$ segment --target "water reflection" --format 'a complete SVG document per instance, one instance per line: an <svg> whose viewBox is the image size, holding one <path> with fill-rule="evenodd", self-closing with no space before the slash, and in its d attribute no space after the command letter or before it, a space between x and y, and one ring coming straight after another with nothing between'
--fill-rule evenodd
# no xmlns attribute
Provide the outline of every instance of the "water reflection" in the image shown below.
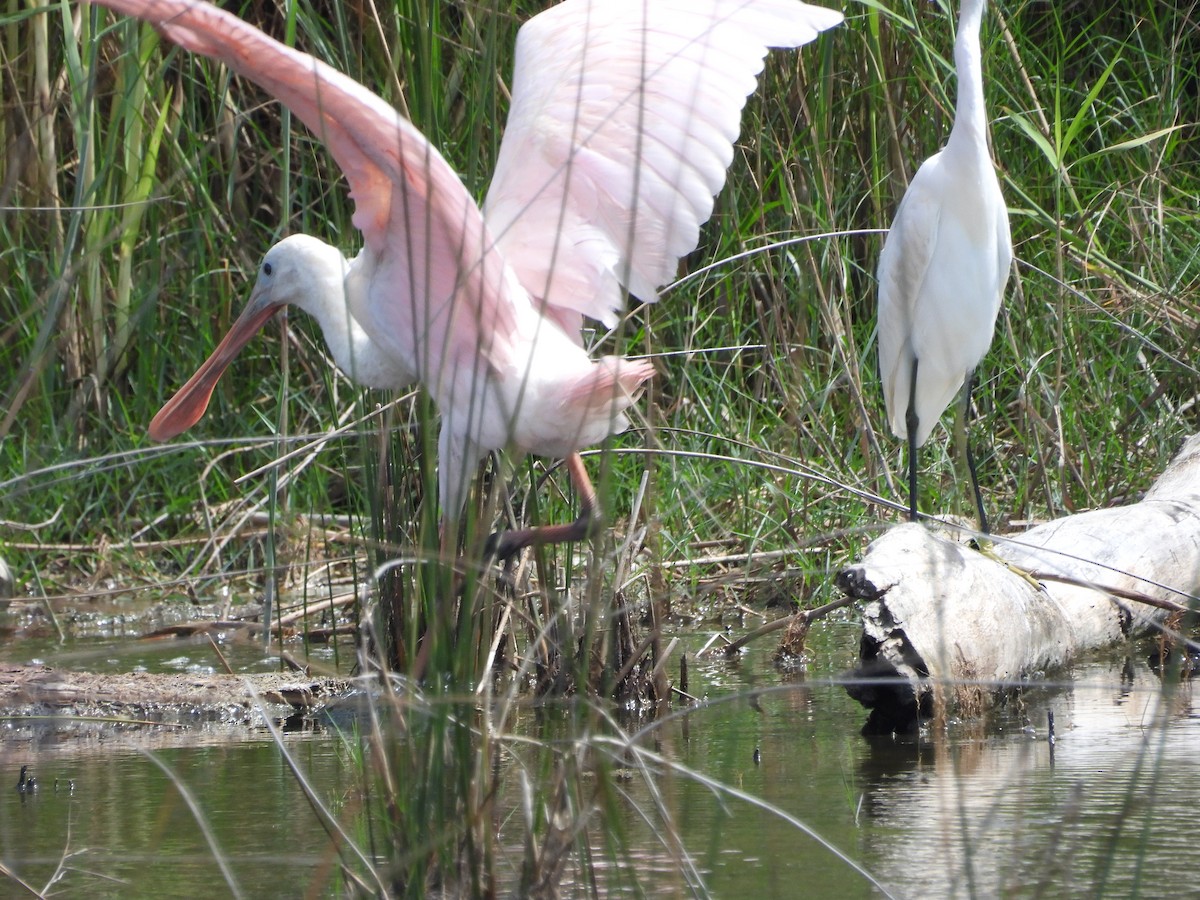
<svg viewBox="0 0 1200 900"><path fill-rule="evenodd" d="M42 786L35 795L19 794L14 788L0 790L0 859L28 884L45 891L56 878L60 889L97 898L229 896L209 843L180 792L164 772L115 736L105 745L87 748L22 748L0 743L0 774L7 783L19 760L37 771ZM317 872L329 863L329 843L282 760L278 746L266 741L233 743L226 741L202 747L158 749L154 754L188 787L245 897L280 897L317 881ZM315 780L329 789L353 781L335 741L305 739L287 741L291 752L298 755ZM0 881L0 895L10 896L15 885ZM75 782L74 792L66 788L68 778Z"/></svg>
<svg viewBox="0 0 1200 900"><path fill-rule="evenodd" d="M1190 686L1166 693L1146 667L1118 659L1078 666L1072 679L1032 715L1028 707L1007 710L984 732L974 727L952 727L946 740L890 745L876 741L858 768L870 827L865 829L863 847L877 861L876 873L909 896L1094 896L1106 890L1117 896L1154 895L1165 886L1190 884L1195 875L1188 834L1197 798L1196 720L1190 716ZM1045 725L1047 708L1054 710L1057 736L1052 766Z"/></svg>
<svg viewBox="0 0 1200 900"><path fill-rule="evenodd" d="M1119 657L1082 663L1057 686L1026 689L985 722L951 723L940 735L866 740L857 733L866 716L825 673L812 673L790 690L764 690L754 703L744 697L704 707L673 726L676 757L692 768L765 799L804 822L872 873L892 893L901 897L1038 896L1152 895L1191 884L1195 874L1188 827L1200 795L1195 749L1200 721L1192 710L1190 685L1166 691L1139 658ZM669 782L685 839L716 896L875 896L871 886L828 851L777 816L725 798L680 777ZM737 675L754 666L747 658L735 668L723 663L691 666L694 681L733 688ZM1055 712L1058 739L1053 766L1045 727L1049 710ZM741 681L741 690L773 680L761 668Z"/></svg>
<svg viewBox="0 0 1200 900"><path fill-rule="evenodd" d="M877 897L869 881L786 817L801 822L870 873L892 893L903 897L1152 895L1192 884L1195 869L1189 840L1200 789L1195 752L1200 725L1187 684L1167 693L1138 656L1082 663L1059 686L1025 690L985 723L956 723L912 739L865 739L858 733L866 716L838 682L852 664L857 629L846 621L813 629L808 669L784 676L770 665L765 647L738 658L690 660L691 692L708 702L660 721L627 720L628 731L642 730L638 754L613 743L595 751L614 769L606 774L580 764L572 776L589 786L579 794L595 798L597 779L607 777L629 850L614 854L594 818L584 834L593 852L585 867L566 869L564 896L580 895L595 880L609 893L771 897ZM268 732L243 728L103 730L65 740L53 731L31 732L0 721L0 861L41 890L62 867L62 889L102 897L204 896L227 893L209 843L172 780L133 747L152 750L188 787L240 887L248 896L339 895L338 856ZM509 891L519 878L523 853L521 778L544 779L578 742L579 711L567 704L521 708L496 754L499 889ZM350 710L330 725L304 716L289 722L282 741L351 834L363 834L362 774L346 736L362 723ZM203 647L175 643L152 663L186 666L200 661ZM20 765L29 765L43 785L36 795L15 791ZM273 665L254 649L242 658L233 650L235 667ZM1058 736L1053 765L1046 737L1047 712L1054 711ZM53 780L75 779L76 791L52 791ZM99 659L114 655L119 646L87 649ZM773 810L744 801L733 791L763 799ZM680 834L665 828L663 809ZM693 651L707 637L687 638Z"/></svg>

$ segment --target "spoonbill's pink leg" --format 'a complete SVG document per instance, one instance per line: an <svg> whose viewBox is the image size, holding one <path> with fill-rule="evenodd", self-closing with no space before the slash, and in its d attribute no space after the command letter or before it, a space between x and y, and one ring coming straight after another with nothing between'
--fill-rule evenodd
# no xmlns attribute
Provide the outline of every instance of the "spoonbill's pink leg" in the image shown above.
<svg viewBox="0 0 1200 900"><path fill-rule="evenodd" d="M494 533L489 538L485 547L485 556L493 556L504 561L527 547L584 540L593 534L600 521L601 513L595 490L581 457L577 452L566 457L564 461L574 488L580 499L580 514L572 523L534 527Z"/></svg>

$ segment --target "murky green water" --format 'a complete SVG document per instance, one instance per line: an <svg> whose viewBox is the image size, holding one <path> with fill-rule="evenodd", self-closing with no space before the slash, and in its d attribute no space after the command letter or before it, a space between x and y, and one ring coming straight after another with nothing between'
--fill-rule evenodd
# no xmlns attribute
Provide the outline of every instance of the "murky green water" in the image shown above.
<svg viewBox="0 0 1200 900"><path fill-rule="evenodd" d="M707 727L695 725L680 754L688 763L768 799L817 830L898 896L1164 896L1193 890L1198 862L1191 827L1200 793L1199 722L1186 687L1165 698L1160 684L1145 666L1107 658L1078 665L1057 689L1031 692L994 716L985 729L976 724L953 724L945 741L868 741L856 734L864 716L839 687L818 683L760 697L758 713L742 702L712 713ZM693 788L685 790L685 817L714 892L722 897L871 896L868 885L794 829L767 815L732 803L724 814ZM1057 735L1053 758L1046 737L1046 711L1054 710ZM761 764L752 763L754 746L760 747Z"/></svg>
<svg viewBox="0 0 1200 900"><path fill-rule="evenodd" d="M805 674L782 674L769 666L770 639L738 661L692 660L690 689L707 704L646 727L641 743L671 763L654 784L679 827L692 867L716 897L850 897L879 895L864 878L783 815L797 819L856 862L896 896L1162 896L1190 891L1198 861L1189 829L1200 797L1199 724L1187 686L1168 696L1138 657L1081 663L1057 688L1028 692L987 723L951 724L945 739L869 742L858 734L866 715L835 681L852 663L857 630L850 622L819 627L812 636L813 662ZM166 730L61 743L52 737L25 742L10 723L0 723L0 862L37 889L100 897L195 897L228 895L210 840L245 896L335 895L341 888L331 843L266 731L180 735ZM328 727L283 738L321 797L357 834L354 799L361 780L342 737ZM650 894L692 894L659 830L636 815L652 803L647 785L636 777L622 785L637 870L612 882L639 885ZM152 655L143 664L168 669L212 664L209 652L196 642L132 650ZM95 669L100 658L128 666L129 643L76 647L61 654L80 667ZM188 787L211 834L208 838L172 780L140 750L150 752ZM772 804L772 812L699 783L685 769ZM20 765L30 765L42 782L36 795L14 789ZM1045 729L1047 709L1055 712L1059 738L1052 761ZM262 667L258 651L251 647L232 653L238 666ZM546 718L519 716L518 726L537 739ZM500 848L508 873L519 872L520 848ZM0 878L0 896L19 894L17 886ZM707 635L688 636L693 651ZM0 662L17 651L0 646Z"/></svg>

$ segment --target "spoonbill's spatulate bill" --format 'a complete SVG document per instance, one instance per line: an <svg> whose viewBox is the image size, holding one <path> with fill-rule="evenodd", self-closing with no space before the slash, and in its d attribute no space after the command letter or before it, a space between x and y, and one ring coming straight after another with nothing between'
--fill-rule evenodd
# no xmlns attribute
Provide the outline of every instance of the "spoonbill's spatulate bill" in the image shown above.
<svg viewBox="0 0 1200 900"><path fill-rule="evenodd" d="M568 0L532 18L519 30L510 114L491 186L482 212L450 166L422 134L377 95L327 65L279 43L231 14L199 0L99 0L108 8L151 21L166 38L193 52L217 59L277 97L325 143L347 179L364 247L351 260L318 239L292 235L265 255L248 306L210 358L151 421L151 437L167 441L202 417L218 376L274 311L291 302L318 318L337 366L364 384L391 388L420 380L440 409L439 490L443 521L459 516L472 472L487 450L506 448L564 458L581 497L582 515L573 525L507 533L496 550L506 556L528 544L582 537L588 529L595 499L578 451L628 427L625 412L653 370L649 362L589 356L581 344L582 317L615 324L628 292L647 302L674 276L679 258L694 249L733 156L744 100L754 89L768 49L799 47L842 20L841 13L792 0Z"/></svg>
<svg viewBox="0 0 1200 900"><path fill-rule="evenodd" d="M991 344L995 323L1011 267L1012 251L1008 214L988 148L979 34L986 0L963 0L954 51L957 79L956 116L945 148L922 163L902 200L884 244L878 267L879 295L878 325L880 367L891 431L908 442L910 519L917 519L917 448L925 443L938 419L965 382L964 403L968 411L974 370ZM982 531L989 531L968 439L966 456Z"/></svg>

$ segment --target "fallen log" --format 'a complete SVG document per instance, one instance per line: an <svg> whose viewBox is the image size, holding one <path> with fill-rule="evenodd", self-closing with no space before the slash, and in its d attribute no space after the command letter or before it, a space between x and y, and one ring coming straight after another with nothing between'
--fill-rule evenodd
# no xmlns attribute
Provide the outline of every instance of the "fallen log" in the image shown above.
<svg viewBox="0 0 1200 900"><path fill-rule="evenodd" d="M870 545L863 559L837 575L838 587L863 604L859 662L847 690L870 711L864 733L908 732L939 709L959 715L978 715L1007 690L1069 662L1080 652L1121 642L1162 624L1179 609L1196 608L1195 595L1200 592L1200 435L1192 436L1139 503L1067 516L1016 535L994 538L994 556L934 533L915 522L894 527Z"/></svg>

